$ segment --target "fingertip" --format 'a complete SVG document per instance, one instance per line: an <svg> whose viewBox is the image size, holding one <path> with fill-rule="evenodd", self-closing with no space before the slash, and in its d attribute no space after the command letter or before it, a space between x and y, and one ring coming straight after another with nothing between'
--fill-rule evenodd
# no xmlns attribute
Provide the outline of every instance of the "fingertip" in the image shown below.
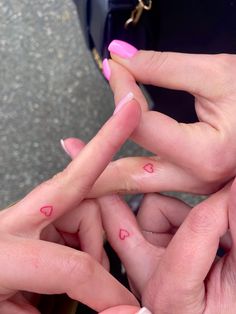
<svg viewBox="0 0 236 314"><path fill-rule="evenodd" d="M60 139L62 140L60 142L62 147L66 154L70 156L72 159L76 157L79 153L81 150L85 145L83 141L77 138L68 138L64 139Z"/></svg>
<svg viewBox="0 0 236 314"><path fill-rule="evenodd" d="M116 107L113 114L113 117L118 117L122 116L122 120L124 120L120 123L124 124L124 128L125 127L129 126L129 128L134 130L138 125L140 121L141 117L141 108L139 103L134 97L133 93L129 92L120 102Z"/></svg>
<svg viewBox="0 0 236 314"><path fill-rule="evenodd" d="M132 92L128 92L128 94L121 99L117 105L113 114L114 115L118 113L122 108L123 110L123 107L134 99L134 94Z"/></svg>
<svg viewBox="0 0 236 314"><path fill-rule="evenodd" d="M129 59L133 57L138 51L137 48L130 44L124 41L115 39L109 44L108 49L110 53L119 57L123 59Z"/></svg>
<svg viewBox="0 0 236 314"><path fill-rule="evenodd" d="M64 139L61 139L60 142L62 148L66 154L70 156L70 153L66 146L65 141Z"/></svg>
<svg viewBox="0 0 236 314"><path fill-rule="evenodd" d="M72 138L67 138L63 140L66 145L75 146L83 146L85 145L83 141L78 138L70 137Z"/></svg>

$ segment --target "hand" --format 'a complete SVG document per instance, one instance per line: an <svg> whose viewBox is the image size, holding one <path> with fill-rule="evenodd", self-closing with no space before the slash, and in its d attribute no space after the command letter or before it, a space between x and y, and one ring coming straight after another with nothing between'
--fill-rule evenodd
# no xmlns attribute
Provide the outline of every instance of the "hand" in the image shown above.
<svg viewBox="0 0 236 314"><path fill-rule="evenodd" d="M152 314L145 308L139 309L139 308L132 306L125 305L121 305L121 306L110 308L100 313L101 314ZM65 140L64 140L62 145L66 153L73 159L77 157L81 151L82 147L84 147L84 143L80 140L75 138L69 138ZM103 198L109 202L111 200L112 202L113 196L107 196ZM97 209L97 205L95 201L96 200L90 200L90 202L93 202L93 206ZM96 236L96 234L95 234L88 238L94 243L94 239L92 239L92 236ZM96 213L98 213L97 211L96 209ZM91 224L90 222L90 226L91 228ZM99 218L100 220L100 215Z"/></svg>
<svg viewBox="0 0 236 314"><path fill-rule="evenodd" d="M236 312L235 300L236 296L236 210L236 179L231 188L229 183L225 188L214 194L191 210L187 205L178 200L155 194L147 195L141 207L138 217L139 226L132 213L124 202L115 195L112 199L100 198L104 226L110 243L119 255L129 276L131 284L136 294L140 296L143 304L155 314L169 313L182 314L228 314ZM232 242L227 241L228 245L228 252L222 258L216 259L216 254L221 237L227 233L228 225L231 233Z"/></svg>
<svg viewBox="0 0 236 314"><path fill-rule="evenodd" d="M39 186L17 204L5 210L0 213L0 245L1 251L0 264L1 268L0 277L0 310L1 314L39 313L34 307L28 304L21 291L25 291L43 294L57 294L66 293L72 298L80 301L98 311L122 304L139 305L132 294L112 277L102 266L87 254L59 244L64 244L63 238L74 244L74 237L70 238L70 234L76 234L80 227L79 236L83 239L97 236L98 248L96 255L98 259L102 252L101 223L99 219L97 227L91 222L90 228L95 227L93 232L88 229L82 232L82 224L86 225L88 221L96 216L92 211L85 217L85 207L92 206L90 202L82 203L91 187L119 148L130 135L139 122L140 110L137 102L131 101L118 113L112 117L91 141L64 171ZM95 247L93 239L90 250ZM59 243L53 243L43 240L51 240ZM67 237L64 232L69 232Z"/></svg>
<svg viewBox="0 0 236 314"><path fill-rule="evenodd" d="M236 56L223 54L217 55L199 55L165 52L139 51L125 47L115 40L110 46L111 55L113 60L109 60L110 72L110 83L115 96L116 104L130 90L142 106L143 112L141 123L133 134L132 139L141 146L158 156L150 159L144 158L127 159L117 163L122 177L112 185L113 190L120 190L129 188L130 191L143 192L151 192L171 190L205 194L214 192L236 175L236 162L235 158L236 150L236 84L235 80L236 72ZM195 108L200 122L189 124L179 123L173 119L158 112L148 111L146 101L135 80L139 82L167 88L187 91L195 96ZM152 165L149 169L150 174L142 168L146 165Z"/></svg>

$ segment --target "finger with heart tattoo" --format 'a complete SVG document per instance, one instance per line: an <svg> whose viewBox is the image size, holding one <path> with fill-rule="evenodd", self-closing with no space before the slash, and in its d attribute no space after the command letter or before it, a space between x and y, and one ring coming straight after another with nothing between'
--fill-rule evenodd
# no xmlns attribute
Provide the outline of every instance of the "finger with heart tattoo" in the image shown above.
<svg viewBox="0 0 236 314"><path fill-rule="evenodd" d="M0 247L1 251L0 262L0 313L8 314L19 313L39 313L35 308L31 306L20 292L25 291L40 294L66 294L73 299L78 300L96 310L101 311L122 304L139 305L133 295L114 278L97 262L102 262L103 230L98 208L91 200L84 200L95 181L104 170L116 152L131 134L139 122L140 116L140 108L137 102L133 98L113 115L97 134L68 166L65 170L38 186L18 203L0 212ZM91 239L91 231L88 230L95 225L95 235L97 247ZM97 261L84 252L78 250L78 248L84 249L96 258Z"/></svg>

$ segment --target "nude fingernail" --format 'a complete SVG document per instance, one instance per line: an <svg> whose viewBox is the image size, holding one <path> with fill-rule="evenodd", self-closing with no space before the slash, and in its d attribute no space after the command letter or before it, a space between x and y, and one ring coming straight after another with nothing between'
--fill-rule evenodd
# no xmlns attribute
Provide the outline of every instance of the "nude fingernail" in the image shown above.
<svg viewBox="0 0 236 314"><path fill-rule="evenodd" d="M144 308L140 309L141 310L136 313L137 314L152 314L147 308L143 307Z"/></svg>
<svg viewBox="0 0 236 314"><path fill-rule="evenodd" d="M70 156L70 154L66 147L65 143L66 142L62 139L60 140L61 146L66 153L67 154Z"/></svg>
<svg viewBox="0 0 236 314"><path fill-rule="evenodd" d="M109 81L111 76L111 69L109 64L108 59L104 59L103 62L103 69L102 67L103 71L103 74L105 78Z"/></svg>
<svg viewBox="0 0 236 314"><path fill-rule="evenodd" d="M118 113L127 103L134 99L134 94L131 92L129 92L125 97L120 100L120 101L117 105L113 114L114 115Z"/></svg>
<svg viewBox="0 0 236 314"><path fill-rule="evenodd" d="M138 50L135 47L128 43L120 40L113 40L108 47L108 50L112 53L122 58L127 58L127 59L131 58L136 54Z"/></svg>

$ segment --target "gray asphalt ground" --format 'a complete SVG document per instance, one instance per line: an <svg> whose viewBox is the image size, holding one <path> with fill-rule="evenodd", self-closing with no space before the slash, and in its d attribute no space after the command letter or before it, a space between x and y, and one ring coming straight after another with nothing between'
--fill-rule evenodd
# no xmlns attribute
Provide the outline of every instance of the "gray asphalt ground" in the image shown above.
<svg viewBox="0 0 236 314"><path fill-rule="evenodd" d="M65 155L60 146L60 139L73 136L88 141L96 132L113 111L113 98L109 88L95 66L83 40L75 7L72 0L39 0L35 1L23 0L0 0L0 151L0 209L18 200L39 183L53 175L65 167L69 160ZM143 151L129 142L122 150L118 156L139 154Z"/></svg>

